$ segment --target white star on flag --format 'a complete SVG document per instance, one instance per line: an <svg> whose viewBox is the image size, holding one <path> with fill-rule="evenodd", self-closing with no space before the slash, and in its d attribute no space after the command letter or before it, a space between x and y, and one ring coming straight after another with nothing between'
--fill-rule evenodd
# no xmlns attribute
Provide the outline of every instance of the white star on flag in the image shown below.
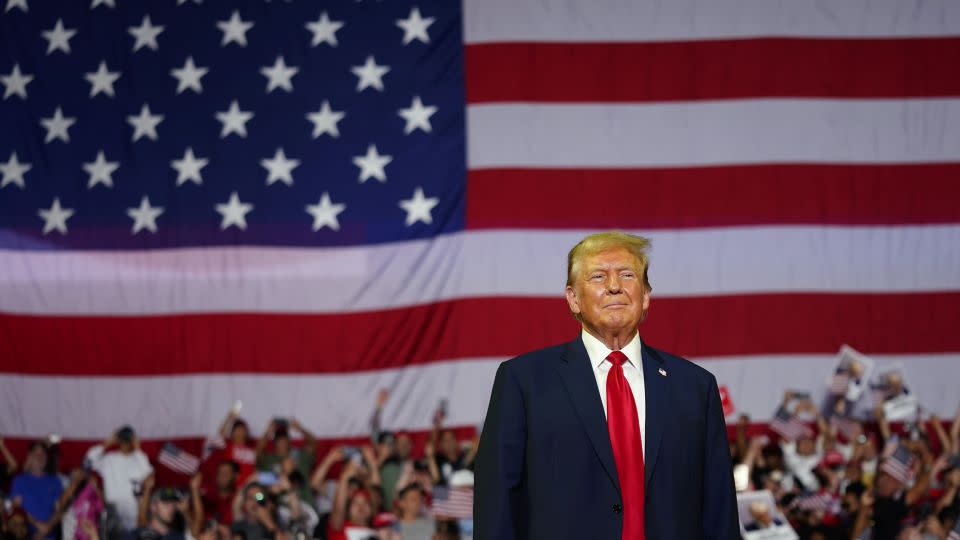
<svg viewBox="0 0 960 540"><path fill-rule="evenodd" d="M253 210L253 205L249 203L242 203L239 198L237 192L233 191L227 203L215 205L216 211L222 215L221 230L225 230L231 226L235 226L242 230L246 230L246 214Z"/></svg>
<svg viewBox="0 0 960 540"><path fill-rule="evenodd" d="M432 131L432 126L430 123L430 117L437 112L437 106L424 106L419 96L415 96L409 109L400 109L398 113L406 122L404 133L408 135L417 129L421 129L428 133Z"/></svg>
<svg viewBox="0 0 960 540"><path fill-rule="evenodd" d="M368 148L366 155L353 157L353 163L360 168L359 182L363 183L371 177L381 182L385 182L387 179L384 167L392 161L392 156L386 155L380 155L375 145L371 144Z"/></svg>
<svg viewBox="0 0 960 540"><path fill-rule="evenodd" d="M110 8L115 8L115 4L114 0L92 0L91 4L90 9L93 9L100 5L104 5Z"/></svg>
<svg viewBox="0 0 960 540"><path fill-rule="evenodd" d="M400 19L396 20L396 25L405 31L402 41L402 45L407 45L415 39L428 44L430 40L427 30L428 27L435 22L435 17L422 18L418 7L414 6L411 10L410 14L407 19Z"/></svg>
<svg viewBox="0 0 960 540"><path fill-rule="evenodd" d="M247 132L245 124L254 117L254 113L247 111L241 111L237 100L233 100L228 111L222 112L217 112L215 116L223 125L221 131L220 138L224 138L231 133L235 133L241 137L247 137Z"/></svg>
<svg viewBox="0 0 960 540"><path fill-rule="evenodd" d="M101 92L111 97L115 96L113 85L116 80L121 76L121 72L109 72L105 61L101 61L97 72L85 73L86 80L91 83L90 99L94 97Z"/></svg>
<svg viewBox="0 0 960 540"><path fill-rule="evenodd" d="M74 210L70 208L62 208L59 199L55 197L50 208L38 210L37 215L44 220L44 225L41 233L45 235L54 230L64 235L68 232L66 221L74 214Z"/></svg>
<svg viewBox="0 0 960 540"><path fill-rule="evenodd" d="M41 32L43 37L48 40L48 47L46 53L48 55L57 50L70 54L71 51L69 41L77 32L75 29L66 29L63 24L62 19L58 18L53 29Z"/></svg>
<svg viewBox="0 0 960 540"><path fill-rule="evenodd" d="M431 210L439 203L439 199L435 197L425 198L424 193L421 187L417 187L411 199L401 200L398 205L407 212L405 223L408 227L419 221L428 224L432 223Z"/></svg>
<svg viewBox="0 0 960 540"><path fill-rule="evenodd" d="M164 211L164 207L152 207L147 196L143 196L140 203L139 207L133 208L128 208L126 212L128 216L134 220L131 231L132 236L138 234L141 230L145 229L152 233L157 233L157 227L156 220Z"/></svg>
<svg viewBox="0 0 960 540"><path fill-rule="evenodd" d="M2 181L0 181L0 189L1 189L12 183L23 189L25 186L24 174L33 168L30 163L20 163L17 156L16 152L12 152L8 161L4 164L0 164L0 172L2 172Z"/></svg>
<svg viewBox="0 0 960 540"><path fill-rule="evenodd" d="M351 67L351 72L358 77L357 89L358 93L368 87L372 87L379 91L384 91L384 86L382 77L390 71L390 67L385 65L378 65L372 55L367 57L365 64L361 66L355 66Z"/></svg>
<svg viewBox="0 0 960 540"><path fill-rule="evenodd" d="M112 174L119 166L119 162L111 162L107 161L103 151L99 151L94 162L82 164L83 169L90 175L87 187L91 189L100 182L109 188L113 188Z"/></svg>
<svg viewBox="0 0 960 540"><path fill-rule="evenodd" d="M315 139L326 133L334 137L339 137L339 132L337 123L344 118L345 114L343 111L332 111L328 101L324 100L319 111L307 114L306 118L315 125L311 137Z"/></svg>
<svg viewBox="0 0 960 540"><path fill-rule="evenodd" d="M335 48L338 44L336 34L337 31L345 25L342 21L333 21L329 19L326 10L320 14L319 20L313 22L309 22L304 26L313 34L310 46L315 47L322 43L327 43Z"/></svg>
<svg viewBox="0 0 960 540"><path fill-rule="evenodd" d="M288 92L293 92L292 77L298 73L299 68L286 65L282 56L278 56L273 66L260 68L260 73L268 78L266 94L277 88L281 88Z"/></svg>
<svg viewBox="0 0 960 540"><path fill-rule="evenodd" d="M5 87L3 99L5 100L10 96L15 94L21 98L26 99L28 96L26 89L26 85L34 79L33 75L22 73L18 64L15 63L9 75L4 75L0 76L0 81Z"/></svg>
<svg viewBox="0 0 960 540"><path fill-rule="evenodd" d="M266 182L267 185L271 185L277 181L281 181L287 185L293 185L292 170L300 165L300 160L294 159L287 159L282 148L278 148L273 158L269 159L261 159L260 164L268 170L268 176Z"/></svg>
<svg viewBox="0 0 960 540"><path fill-rule="evenodd" d="M134 53L145 46L152 50L158 50L159 46L157 40L158 35L164 31L165 27L161 25L154 26L151 21L149 15L144 15L140 26L129 27L127 32L135 38L135 42L132 49Z"/></svg>
<svg viewBox="0 0 960 540"><path fill-rule="evenodd" d="M28 12L27 0L8 0L5 8L5 12L9 12L15 7L20 8L24 12Z"/></svg>
<svg viewBox="0 0 960 540"><path fill-rule="evenodd" d="M336 204L332 203L328 193L324 191L317 205L306 205L306 211L314 218L312 229L315 233L325 226L330 227L333 231L338 231L340 227L337 216L346 209L346 205L341 203Z"/></svg>
<svg viewBox="0 0 960 540"><path fill-rule="evenodd" d="M134 132L132 136L132 141L136 141L142 137L146 137L152 140L157 140L158 136L156 131L157 125L163 121L164 115L152 115L148 105L144 103L139 114L135 116L131 115L127 117L127 122L134 128Z"/></svg>
<svg viewBox="0 0 960 540"><path fill-rule="evenodd" d="M254 22L246 22L241 19L237 9L232 12L231 18L225 21L219 21L215 24L223 32L223 36L221 46L225 46L233 41L243 47L247 45L246 33L254 26Z"/></svg>
<svg viewBox="0 0 960 540"><path fill-rule="evenodd" d="M172 160L171 165L178 173L176 185L179 186L188 181L192 181L198 185L202 185L201 169L209 163L209 159L203 158L196 158L191 147L187 147L183 158L179 160Z"/></svg>
<svg viewBox="0 0 960 540"><path fill-rule="evenodd" d="M77 122L75 117L64 117L59 106L55 110L54 116L50 118L41 118L41 123L47 131L44 143L50 143L55 139L59 139L65 142L69 143L69 138L68 129Z"/></svg>
<svg viewBox="0 0 960 540"><path fill-rule="evenodd" d="M171 75L178 80L176 94L179 94L188 89L192 90L199 94L203 91L201 82L201 78L209 72L209 68L196 66L191 55L185 61L183 68L176 68L170 71Z"/></svg>

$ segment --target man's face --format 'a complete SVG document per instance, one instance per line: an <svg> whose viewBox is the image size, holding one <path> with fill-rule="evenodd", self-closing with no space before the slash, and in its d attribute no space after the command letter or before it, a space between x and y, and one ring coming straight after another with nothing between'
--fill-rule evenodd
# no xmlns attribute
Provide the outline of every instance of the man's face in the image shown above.
<svg viewBox="0 0 960 540"><path fill-rule="evenodd" d="M348 519L353 523L359 525L365 525L369 523L373 516L373 506L365 494L355 494L350 500L348 512Z"/></svg>
<svg viewBox="0 0 960 540"><path fill-rule="evenodd" d="M236 475L232 465L228 463L223 463L218 466L216 481L217 487L221 489L230 489L236 484Z"/></svg>
<svg viewBox="0 0 960 540"><path fill-rule="evenodd" d="M47 460L47 454L44 448L40 445L36 445L31 448L28 454L24 465L26 469L38 473L42 472L46 466Z"/></svg>
<svg viewBox="0 0 960 540"><path fill-rule="evenodd" d="M455 434L451 431L444 431L441 438L440 445L443 452L449 454L455 454L457 451L457 440Z"/></svg>
<svg viewBox="0 0 960 540"><path fill-rule="evenodd" d="M815 442L812 438L808 437L803 437L797 440L797 452L801 455L807 456L815 453L816 449Z"/></svg>
<svg viewBox="0 0 960 540"><path fill-rule="evenodd" d="M569 307L573 313L579 314L583 323L587 329L601 335L613 332L631 331L637 328L644 312L649 306L649 293L643 283L638 260L628 250L620 248L585 257L580 262L572 286L567 286L566 295Z"/></svg>
<svg viewBox="0 0 960 540"><path fill-rule="evenodd" d="M398 502L401 510L408 515L415 515L419 513L422 507L423 501L423 497L420 491L416 489L409 489Z"/></svg>
<svg viewBox="0 0 960 540"><path fill-rule="evenodd" d="M255 515L257 509L260 505L258 501L258 494L261 498L265 495L262 489L257 486L251 486L246 491L244 499L244 512L248 517Z"/></svg>
<svg viewBox="0 0 960 540"><path fill-rule="evenodd" d="M175 503L171 501L158 500L153 502L152 510L154 518L156 519L166 526L170 526L173 522L176 509Z"/></svg>
<svg viewBox="0 0 960 540"><path fill-rule="evenodd" d="M245 444L248 438L249 434L248 428L245 424L237 422L233 427L231 433L231 441L235 444Z"/></svg>
<svg viewBox="0 0 960 540"><path fill-rule="evenodd" d="M290 451L290 441L289 436L283 435L275 438L274 443L274 450L276 455L281 456L286 456Z"/></svg>
<svg viewBox="0 0 960 540"><path fill-rule="evenodd" d="M851 492L852 493L844 493L841 504L842 509L848 514L856 514L859 510L859 498L856 494Z"/></svg>
<svg viewBox="0 0 960 540"><path fill-rule="evenodd" d="M398 455L403 459L405 459L409 457L412 451L412 442L409 436L404 434L398 436L396 442Z"/></svg>
<svg viewBox="0 0 960 540"><path fill-rule="evenodd" d="M886 472L881 472L877 480L876 487L876 494L880 497L893 497L902 487L902 483L897 480Z"/></svg>

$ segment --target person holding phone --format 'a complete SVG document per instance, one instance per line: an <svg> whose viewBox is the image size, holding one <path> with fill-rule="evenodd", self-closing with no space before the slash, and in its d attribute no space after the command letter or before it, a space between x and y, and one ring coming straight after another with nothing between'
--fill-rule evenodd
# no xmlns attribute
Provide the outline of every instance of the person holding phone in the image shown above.
<svg viewBox="0 0 960 540"><path fill-rule="evenodd" d="M305 478L309 476L315 461L316 439L313 433L302 425L297 419L277 417L273 419L256 445L257 467L259 471L271 473L275 475L289 475L293 470L297 470ZM291 431L296 431L304 437L304 445L300 448L294 448L291 441ZM274 483L274 480L261 483ZM306 497L309 493L300 493ZM272 449L267 449L272 443ZM285 465L287 459L291 462Z"/></svg>

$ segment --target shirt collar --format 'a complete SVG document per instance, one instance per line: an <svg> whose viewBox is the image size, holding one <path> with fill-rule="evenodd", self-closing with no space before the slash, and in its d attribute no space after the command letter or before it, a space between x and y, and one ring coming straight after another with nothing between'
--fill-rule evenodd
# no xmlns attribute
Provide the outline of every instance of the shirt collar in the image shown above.
<svg viewBox="0 0 960 540"><path fill-rule="evenodd" d="M606 359L612 351L602 342L584 329L581 333L581 337L589 357L592 366L599 367ZM640 361L641 357L641 342L638 331L629 343L622 347L621 352L625 354L629 362L635 367L639 369L641 365Z"/></svg>

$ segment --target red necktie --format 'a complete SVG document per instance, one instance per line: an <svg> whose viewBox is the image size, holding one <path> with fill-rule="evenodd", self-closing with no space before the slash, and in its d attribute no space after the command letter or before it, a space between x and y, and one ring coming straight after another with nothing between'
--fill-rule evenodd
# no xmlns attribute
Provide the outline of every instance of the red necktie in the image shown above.
<svg viewBox="0 0 960 540"><path fill-rule="evenodd" d="M622 365L628 359L621 351L614 351L606 359L611 362L612 366L608 374L606 384L608 428L623 498L623 540L644 540L644 462L639 419L634 396L625 378Z"/></svg>

